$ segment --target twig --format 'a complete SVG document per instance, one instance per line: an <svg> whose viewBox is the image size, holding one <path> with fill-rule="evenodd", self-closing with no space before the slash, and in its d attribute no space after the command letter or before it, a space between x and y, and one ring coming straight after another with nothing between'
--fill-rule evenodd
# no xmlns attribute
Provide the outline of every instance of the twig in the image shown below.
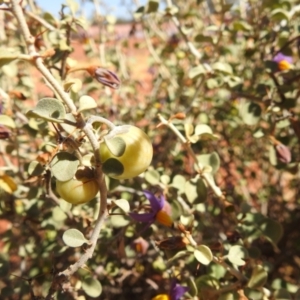
<svg viewBox="0 0 300 300"><path fill-rule="evenodd" d="M194 44L189 40L187 35L186 34L183 30L181 25L178 19L174 14L173 16L172 14L171 19L177 28L185 42L191 54L199 61L202 57L201 53L197 50ZM206 71L211 72L213 71L210 65L206 63L203 64L203 66L208 70ZM167 0L167 5L168 7L172 7L173 5L172 0Z"/></svg>
<svg viewBox="0 0 300 300"><path fill-rule="evenodd" d="M21 6L19 0L11 0L11 8L14 15L17 20L27 47L28 53L32 58L34 64L45 78L76 118L77 122L77 127L81 129L85 133L93 148L95 157L96 175L100 193L100 207L99 214L92 232L88 249L80 258L77 262L55 276L54 277L46 299L52 299L56 291L61 288L61 283L66 282L66 278L75 272L86 263L89 258L91 258L96 246L98 238L106 217L107 199L107 189L104 175L102 171L100 160L99 143L93 131L92 124L85 122L82 115L76 111L76 107L69 95L65 93L63 89L44 64L42 57L37 53L34 45L35 39L30 32Z"/></svg>
<svg viewBox="0 0 300 300"><path fill-rule="evenodd" d="M205 172L205 167L200 164L197 158L188 141L175 126L173 123L167 120L159 114L158 113L159 120L160 118L161 123L169 127L177 136L185 146L188 152L192 157L194 160L196 164L196 170L200 175L201 177L213 191L217 197L222 198L220 199L225 200L225 196L223 194L220 188L212 181L209 173Z"/></svg>

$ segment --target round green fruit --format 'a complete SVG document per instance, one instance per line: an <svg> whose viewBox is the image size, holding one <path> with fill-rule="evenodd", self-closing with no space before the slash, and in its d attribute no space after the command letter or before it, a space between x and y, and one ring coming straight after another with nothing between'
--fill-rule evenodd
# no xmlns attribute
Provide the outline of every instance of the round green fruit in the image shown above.
<svg viewBox="0 0 300 300"><path fill-rule="evenodd" d="M68 181L63 182L61 181L56 181L56 190L60 196L62 198L66 201L74 205L82 204L90 201L95 197L98 192L98 186L97 182L93 179L87 178L81 178L80 180L76 179L72 179Z"/></svg>
<svg viewBox="0 0 300 300"><path fill-rule="evenodd" d="M109 176L116 179L128 179L137 176L146 170L152 161L153 153L153 149L152 144L147 134L137 127L129 125L125 125L121 126L118 126L106 135L100 145L100 154L103 172Z"/></svg>

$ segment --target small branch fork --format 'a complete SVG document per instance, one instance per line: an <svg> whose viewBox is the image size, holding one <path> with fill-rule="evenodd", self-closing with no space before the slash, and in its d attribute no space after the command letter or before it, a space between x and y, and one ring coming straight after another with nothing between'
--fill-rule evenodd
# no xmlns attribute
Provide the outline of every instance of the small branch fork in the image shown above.
<svg viewBox="0 0 300 300"><path fill-rule="evenodd" d="M63 285L68 282L67 278L73 274L87 262L87 260L91 258L95 249L100 232L107 215L107 189L104 176L100 162L99 143L93 131L92 122L88 122L86 123L81 114L77 112L77 109L69 95L64 91L62 87L47 68L44 63L42 56L37 52L34 45L35 41L35 37L31 35L24 14L22 6L22 1L16 0L10 0L11 6L9 9L14 15L17 21L27 47L28 55L31 59L30 59L34 65L46 79L56 93L69 109L76 119L78 128L79 128L85 133L91 144L95 155L96 175L100 193L100 207L99 214L96 221L95 226L92 232L89 242L90 247L86 251L75 264L71 265L65 270L54 276L53 280L46 299L52 299L57 290L63 288ZM29 58L25 54L25 58Z"/></svg>

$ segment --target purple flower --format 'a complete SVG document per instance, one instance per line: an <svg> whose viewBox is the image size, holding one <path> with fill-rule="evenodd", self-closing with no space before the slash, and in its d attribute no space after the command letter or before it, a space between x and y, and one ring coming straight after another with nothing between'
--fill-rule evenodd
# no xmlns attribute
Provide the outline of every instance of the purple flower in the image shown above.
<svg viewBox="0 0 300 300"><path fill-rule="evenodd" d="M173 279L171 283L170 296L171 300L179 300L185 293L188 289L188 287L182 286L181 285L177 283L175 279Z"/></svg>
<svg viewBox="0 0 300 300"><path fill-rule="evenodd" d="M290 56L284 55L283 53L279 52L273 57L273 61L277 63L278 65L279 70L288 70L292 68L293 60L294 59Z"/></svg>
<svg viewBox="0 0 300 300"><path fill-rule="evenodd" d="M170 216L163 210L165 203L165 199L163 195L161 195L157 197L149 191L144 191L144 193L145 197L149 200L151 207L151 212L143 213L142 214L136 213L131 213L129 214L135 221L148 223L149 226L156 221L157 221L166 226L171 227L173 223L173 222Z"/></svg>
<svg viewBox="0 0 300 300"><path fill-rule="evenodd" d="M188 289L188 287L182 286L180 284L176 283L176 279L173 279L171 283L171 286L169 294L160 294L151 299L154 300L180 300L180 299L185 293Z"/></svg>

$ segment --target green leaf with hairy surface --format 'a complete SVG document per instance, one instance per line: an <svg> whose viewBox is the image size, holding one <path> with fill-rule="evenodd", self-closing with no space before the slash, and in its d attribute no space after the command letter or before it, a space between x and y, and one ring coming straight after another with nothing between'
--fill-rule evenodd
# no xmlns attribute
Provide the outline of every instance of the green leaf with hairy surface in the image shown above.
<svg viewBox="0 0 300 300"><path fill-rule="evenodd" d="M262 266L258 265L253 268L251 276L249 281L248 282L247 286L254 289L256 288L260 288L264 286L267 280L268 276L268 274Z"/></svg>
<svg viewBox="0 0 300 300"><path fill-rule="evenodd" d="M219 139L218 135L213 134L213 132L209 125L203 124L198 124L195 128L194 134L198 136L199 136L200 140L215 140Z"/></svg>
<svg viewBox="0 0 300 300"><path fill-rule="evenodd" d="M208 247L204 245L200 245L195 249L194 254L195 258L202 264L207 265L213 260L213 255L209 247Z"/></svg>
<svg viewBox="0 0 300 300"><path fill-rule="evenodd" d="M218 170L220 166L220 160L219 156L217 152L214 152L210 154L205 154L199 155L197 156L198 162L202 164L205 168L205 166L210 166L212 169L212 173L215 174Z"/></svg>
<svg viewBox="0 0 300 300"><path fill-rule="evenodd" d="M181 215L180 218L180 223L184 225L184 226L188 228L191 227L195 218L193 214L184 214L186 215Z"/></svg>
<svg viewBox="0 0 300 300"><path fill-rule="evenodd" d="M73 0L66 0L67 4L71 11L72 15L75 15L79 8L79 6L78 2L77 2Z"/></svg>
<svg viewBox="0 0 300 300"><path fill-rule="evenodd" d="M269 218L266 218L260 226L261 232L262 230L263 235L275 244L277 244L282 237L283 235L283 228L281 224L277 221Z"/></svg>
<svg viewBox="0 0 300 300"><path fill-rule="evenodd" d="M123 210L119 208L118 208L113 211L113 214L110 215L110 221L111 225L115 228L120 228L125 226L129 224L130 222L130 218L125 215Z"/></svg>
<svg viewBox="0 0 300 300"><path fill-rule="evenodd" d="M148 0L148 2L146 6L146 13L148 14L152 13L156 13L158 11L159 5L159 1L157 0Z"/></svg>
<svg viewBox="0 0 300 300"><path fill-rule="evenodd" d="M240 100L239 107L239 112L242 119L246 125L256 125L260 119L261 117L262 112L261 107L257 104L253 102L243 101L245 100Z"/></svg>
<svg viewBox="0 0 300 300"><path fill-rule="evenodd" d="M15 127L16 129L16 125L14 120L10 117L6 115L0 115L0 124L14 129Z"/></svg>
<svg viewBox="0 0 300 300"><path fill-rule="evenodd" d="M72 154L68 152L61 151L54 156L50 164L51 170L53 175L57 180L62 181L67 181L73 178L76 172L79 165L79 161L77 157Z"/></svg>
<svg viewBox="0 0 300 300"><path fill-rule="evenodd" d="M79 107L78 112L83 112L81 111L93 109L97 107L97 104L95 100L91 97L87 95L84 95L80 97L79 102Z"/></svg>
<svg viewBox="0 0 300 300"><path fill-rule="evenodd" d="M189 293L192 297L196 297L198 294L198 289L194 279L192 277L188 277L187 280L187 285L189 289L188 291Z"/></svg>
<svg viewBox="0 0 300 300"><path fill-rule="evenodd" d="M204 65L198 65L198 66L191 68L188 73L188 77L192 79L196 78L197 77L206 73L207 72L203 66Z"/></svg>
<svg viewBox="0 0 300 300"><path fill-rule="evenodd" d="M237 300L242 299L238 296L240 295L236 292L226 292L228 293L224 293L217 299L220 300Z"/></svg>
<svg viewBox="0 0 300 300"><path fill-rule="evenodd" d="M0 50L0 67L2 67L9 64L13 61L19 58L17 53L11 53L9 50L2 48Z"/></svg>
<svg viewBox="0 0 300 300"><path fill-rule="evenodd" d="M130 211L130 207L129 202L125 199L119 199L117 200L112 200L112 202L126 213L128 213Z"/></svg>
<svg viewBox="0 0 300 300"><path fill-rule="evenodd" d="M175 175L172 181L172 184L171 184L174 188L178 189L179 194L181 194L185 192L185 185L186 181L185 177L179 174Z"/></svg>
<svg viewBox="0 0 300 300"><path fill-rule="evenodd" d="M152 185L156 185L159 184L160 179L160 175L158 171L154 169L150 169L146 171L144 175L145 176L145 180Z"/></svg>
<svg viewBox="0 0 300 300"><path fill-rule="evenodd" d="M145 11L145 6L140 6L134 13L134 17L135 19L139 19L144 15Z"/></svg>
<svg viewBox="0 0 300 300"><path fill-rule="evenodd" d="M204 43L202 42L211 43L212 45L213 41L213 40L211 36L203 35L204 34L199 34L195 36L194 40L195 42Z"/></svg>
<svg viewBox="0 0 300 300"><path fill-rule="evenodd" d="M198 291L208 290L212 290L215 291L219 289L220 285L219 281L214 277L210 275L203 275L199 277L195 280L195 281Z"/></svg>
<svg viewBox="0 0 300 300"><path fill-rule="evenodd" d="M73 78L69 79L65 82L64 82L63 86L65 91L69 92L71 89L74 93L78 93L82 88L82 81L80 79L76 78Z"/></svg>
<svg viewBox="0 0 300 300"><path fill-rule="evenodd" d="M270 16L273 21L276 21L281 22L283 20L287 20L287 22L290 18L290 15L288 11L284 10L285 9L277 8L279 9L275 9L271 12Z"/></svg>
<svg viewBox="0 0 300 300"><path fill-rule="evenodd" d="M96 298L100 296L102 292L102 286L100 282L96 279L91 277L87 277L83 279L82 284L82 288L83 290L89 297Z"/></svg>
<svg viewBox="0 0 300 300"><path fill-rule="evenodd" d="M229 250L228 256L228 260L233 264L238 266L242 266L246 264L245 260L247 260L249 256L248 253L247 249L239 245L233 245Z"/></svg>
<svg viewBox="0 0 300 300"><path fill-rule="evenodd" d="M283 289L276 290L273 295L273 299L276 300L285 300L294 299L298 300L300 298L292 298L290 292L289 294L288 290L281 288Z"/></svg>
<svg viewBox="0 0 300 300"><path fill-rule="evenodd" d="M230 64L223 62L217 62L213 64L212 67L215 71L217 71L227 74L233 74L233 70Z"/></svg>
<svg viewBox="0 0 300 300"><path fill-rule="evenodd" d="M66 113L64 106L61 101L58 100L54 98L44 98L40 100L39 100L35 108L34 109L27 112L27 116L30 117L37 118L41 118L45 120L57 123L61 123L65 117Z"/></svg>
<svg viewBox="0 0 300 300"><path fill-rule="evenodd" d="M37 161L33 161L29 163L28 169L27 171L30 176L40 176L44 171L44 167Z"/></svg>
<svg viewBox="0 0 300 300"><path fill-rule="evenodd" d="M66 245L70 247L79 247L83 245L84 243L88 243L89 242L79 230L75 229L69 229L65 231L62 237L63 240Z"/></svg>
<svg viewBox="0 0 300 300"><path fill-rule="evenodd" d="M169 265L178 259L188 256L192 255L191 254L190 251L189 251L183 250L185 251L180 251L178 252L173 256L169 259L167 260L167 264Z"/></svg>
<svg viewBox="0 0 300 300"><path fill-rule="evenodd" d="M193 204L201 203L205 201L207 197L207 188L203 181L200 177L196 177L198 178L189 179L191 180L185 182L184 188L186 196L189 202Z"/></svg>

